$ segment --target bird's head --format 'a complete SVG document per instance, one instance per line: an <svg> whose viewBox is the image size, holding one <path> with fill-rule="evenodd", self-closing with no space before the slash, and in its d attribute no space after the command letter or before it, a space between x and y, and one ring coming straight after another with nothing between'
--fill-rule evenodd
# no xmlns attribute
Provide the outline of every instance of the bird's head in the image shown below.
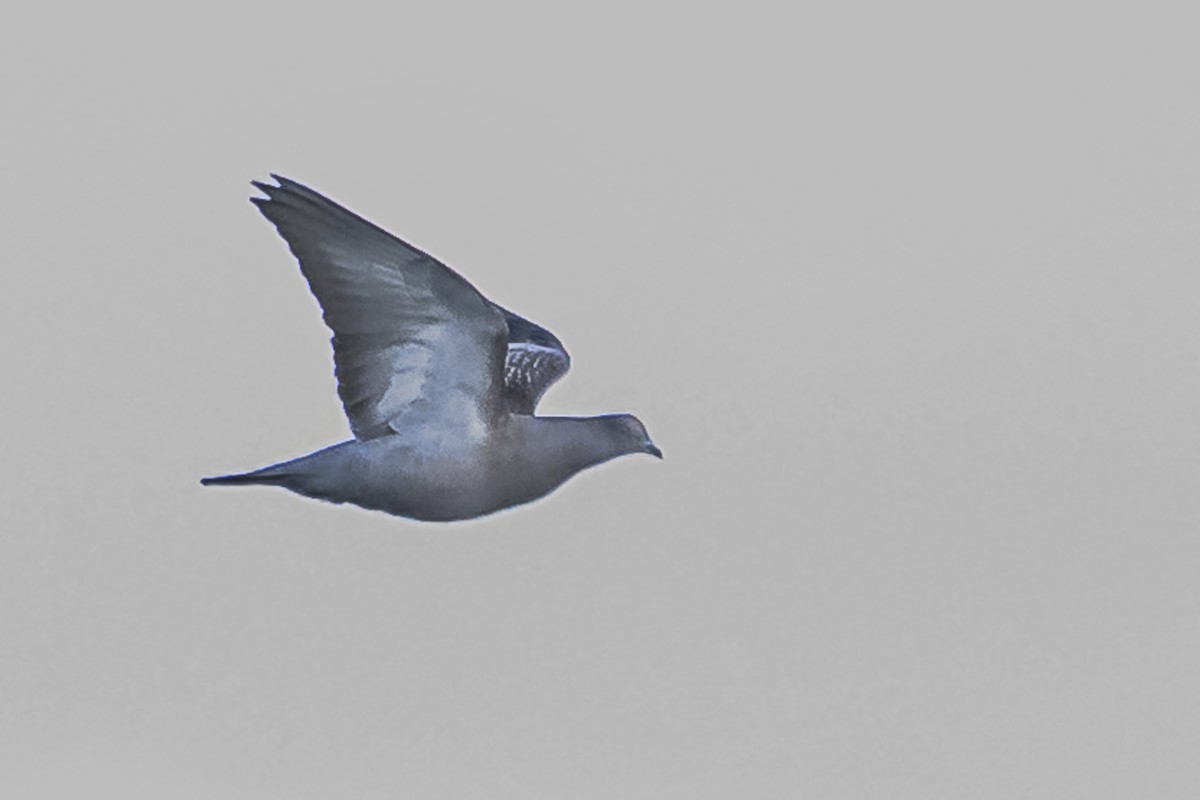
<svg viewBox="0 0 1200 800"><path fill-rule="evenodd" d="M652 441L644 425L638 418L631 414L614 414L606 417L606 422L611 428L618 439L624 446L625 451L629 453L646 453L660 459L664 458L662 452Z"/></svg>

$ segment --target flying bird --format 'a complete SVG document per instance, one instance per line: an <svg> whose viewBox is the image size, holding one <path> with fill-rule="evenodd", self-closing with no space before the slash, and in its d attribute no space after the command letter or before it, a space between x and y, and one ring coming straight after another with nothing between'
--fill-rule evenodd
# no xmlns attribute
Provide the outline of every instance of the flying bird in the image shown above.
<svg viewBox="0 0 1200 800"><path fill-rule="evenodd" d="M244 473L203 478L203 485L272 485L331 503L347 503L425 522L472 519L543 497L580 471L626 454L644 453L662 458L642 423L630 413L585 417L540 417L534 411L545 391L568 371L571 359L559 339L548 330L488 300L464 278L444 264L300 183L272 174L275 184L252 182L266 196L250 198L287 243L321 308L330 330L338 391L354 438L296 459Z"/></svg>

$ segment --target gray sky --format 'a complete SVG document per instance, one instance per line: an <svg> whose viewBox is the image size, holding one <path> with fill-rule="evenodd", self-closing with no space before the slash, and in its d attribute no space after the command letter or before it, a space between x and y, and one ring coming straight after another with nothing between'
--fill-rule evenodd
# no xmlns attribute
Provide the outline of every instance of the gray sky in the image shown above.
<svg viewBox="0 0 1200 800"><path fill-rule="evenodd" d="M781 12L782 4L714 13L690 6L482 7L168 12L110 6L15 12L0 34L0 253L8 279L1 297L4 525L0 547L0 796L27 798L835 798L1193 797L1200 776L1199 493L1200 62L1190 21L1165 6L1005 5L996 9L881 4ZM347 438L320 314L283 242L245 199L270 170L308 183L455 266L489 297L552 329L573 353L573 372L544 399L546 413L637 412L667 457L622 459L578 477L546 500L472 524L422 525L270 490L201 490L199 476L260 466Z"/></svg>

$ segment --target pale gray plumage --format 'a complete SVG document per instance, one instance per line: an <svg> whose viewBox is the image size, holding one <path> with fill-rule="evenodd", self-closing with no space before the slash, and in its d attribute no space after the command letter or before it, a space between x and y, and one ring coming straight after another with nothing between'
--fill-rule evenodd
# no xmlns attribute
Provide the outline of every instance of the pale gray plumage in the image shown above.
<svg viewBox="0 0 1200 800"><path fill-rule="evenodd" d="M332 340L338 391L355 438L303 457L247 473L202 479L204 485L268 484L334 503L346 502L414 519L443 521L476 517L544 496L577 472L620 455L641 452L661 457L639 420L627 413L583 418L546 418L533 415L543 393L570 368L570 358L560 341L547 330L489 301L451 268L299 183L274 175L277 185L254 183L266 196L251 199L286 241L323 310Z"/></svg>

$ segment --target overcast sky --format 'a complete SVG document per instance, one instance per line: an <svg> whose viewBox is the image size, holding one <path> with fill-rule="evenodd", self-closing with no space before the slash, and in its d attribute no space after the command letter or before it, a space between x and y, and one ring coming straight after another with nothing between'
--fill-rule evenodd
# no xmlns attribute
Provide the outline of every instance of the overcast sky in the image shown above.
<svg viewBox="0 0 1200 800"><path fill-rule="evenodd" d="M176 12L105 5L14 11L0 33L0 258L7 281L1 294L0 797L251 800L350 798L1193 798L1200 775L1200 584L1200 336L1200 61L1191 20L1162 4L1003 4L988 12L925 2L782 10L783 4L680 5L459 5ZM532 505L463 525L420 524L268 489L201 489L198 478L296 457L350 435L335 392L327 331L290 253L246 199L270 171L305 182L451 264L489 297L556 332L573 355L573 372L543 400L545 413L636 412L667 457L617 459Z"/></svg>

